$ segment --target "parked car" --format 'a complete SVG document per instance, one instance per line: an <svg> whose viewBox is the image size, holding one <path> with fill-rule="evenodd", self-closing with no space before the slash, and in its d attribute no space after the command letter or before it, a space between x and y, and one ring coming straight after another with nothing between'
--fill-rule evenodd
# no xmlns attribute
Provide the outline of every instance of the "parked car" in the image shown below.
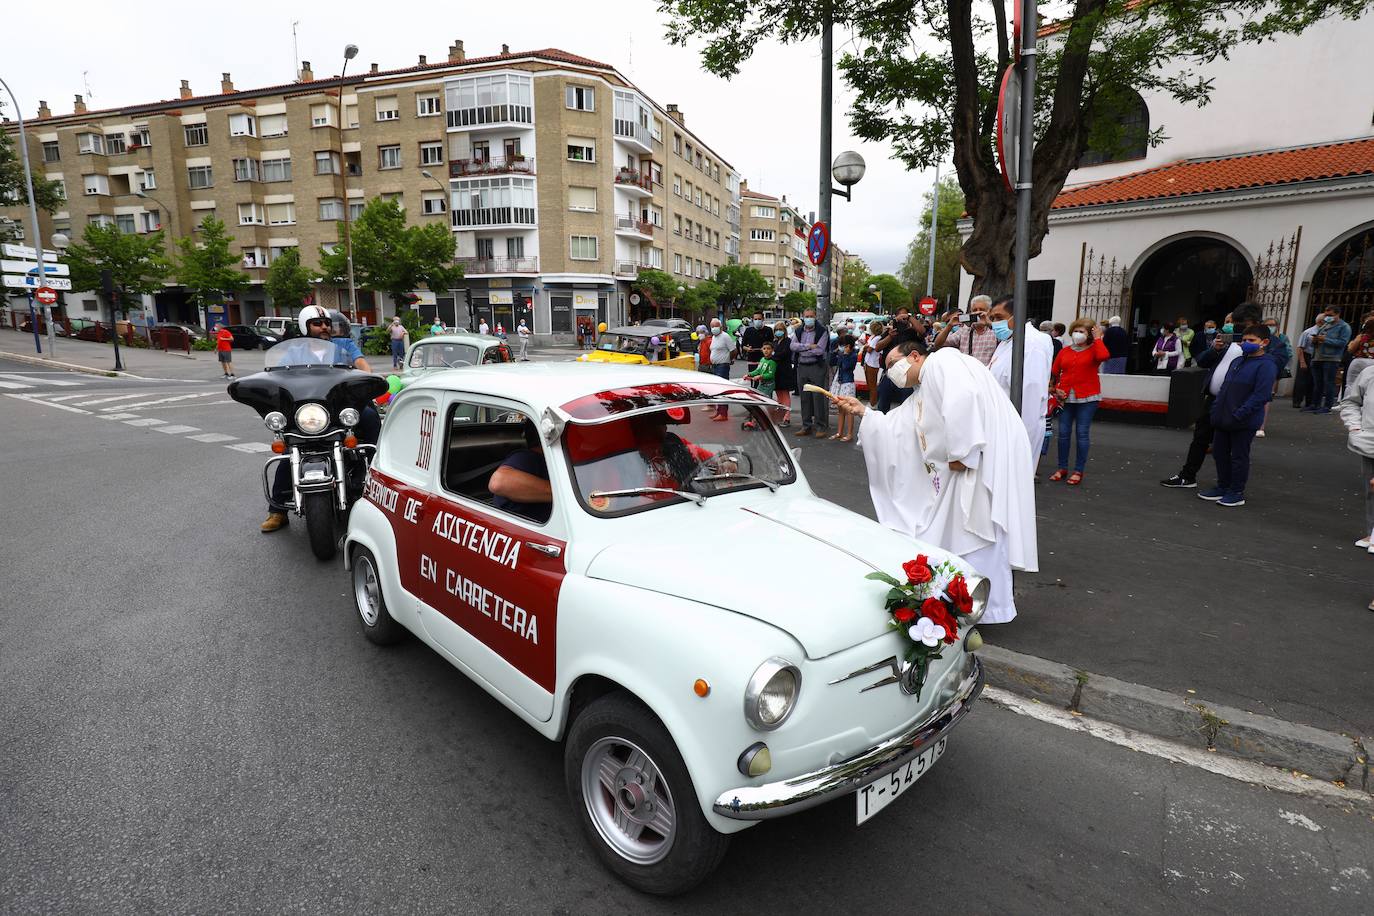
<svg viewBox="0 0 1374 916"><path fill-rule="evenodd" d="M680 369L695 369L696 348L688 331L684 346L669 328L644 324L609 329L598 336L593 349L575 358L580 362L671 366Z"/></svg>
<svg viewBox="0 0 1374 916"><path fill-rule="evenodd" d="M598 858L624 881L648 893L679 893L703 879L722 860L730 836L757 822L847 797L861 823L908 789L940 757L950 731L967 715L984 682L973 625L984 610L988 585L959 559L815 496L757 392L731 382L663 367L557 363L517 364L429 374L395 396L361 500L353 509L343 545L363 634L377 644L418 636L543 736L563 742L563 774L573 810ZM911 636L889 623L898 614L888 585L865 577L873 571L920 578L905 565L920 553L933 569L956 570L961 619L917 682ZM551 487L551 502L513 501L494 475L512 455L521 468L541 468ZM767 600L750 584L748 566L718 562L722 546L740 556L783 555L798 573L771 584ZM453 744L455 758L500 769L499 756ZM731 422L710 421L715 406L726 407ZM835 867L870 869L868 857Z"/></svg>
<svg viewBox="0 0 1374 916"><path fill-rule="evenodd" d="M151 331L155 334L160 328L177 329L188 335L193 341L206 338L206 332L204 328L194 324L182 322L158 322L152 326Z"/></svg>
<svg viewBox="0 0 1374 916"><path fill-rule="evenodd" d="M226 325L233 336L232 348L249 350L269 347L278 342L277 338L267 335L260 334L255 327L244 325Z"/></svg>
<svg viewBox="0 0 1374 916"><path fill-rule="evenodd" d="M512 355L506 340L492 336L459 332L438 335L419 340L411 345L404 361L402 375L407 381L433 371L472 366L512 362Z"/></svg>
<svg viewBox="0 0 1374 916"><path fill-rule="evenodd" d="M693 328L686 320L678 318L656 318L643 321L640 327L667 328L678 348L686 352L694 352L696 342L692 340Z"/></svg>
<svg viewBox="0 0 1374 916"><path fill-rule="evenodd" d="M268 346L280 341L302 336L296 317L273 316L263 316L256 319L253 326L256 331L265 338L272 338Z"/></svg>

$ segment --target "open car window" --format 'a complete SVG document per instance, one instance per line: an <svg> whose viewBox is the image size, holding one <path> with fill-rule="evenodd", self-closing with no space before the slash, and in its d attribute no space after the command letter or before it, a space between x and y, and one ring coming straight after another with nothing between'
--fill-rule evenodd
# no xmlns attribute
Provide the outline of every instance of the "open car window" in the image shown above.
<svg viewBox="0 0 1374 916"><path fill-rule="evenodd" d="M517 409L457 401L450 405L444 424L445 453L440 484L449 493L513 515L527 522L542 525L548 521L552 510L552 499L532 499L529 494L505 490L499 486L493 493L493 477L504 467L526 476L522 481L528 486L530 477L548 479L547 466L535 425L525 413Z"/></svg>

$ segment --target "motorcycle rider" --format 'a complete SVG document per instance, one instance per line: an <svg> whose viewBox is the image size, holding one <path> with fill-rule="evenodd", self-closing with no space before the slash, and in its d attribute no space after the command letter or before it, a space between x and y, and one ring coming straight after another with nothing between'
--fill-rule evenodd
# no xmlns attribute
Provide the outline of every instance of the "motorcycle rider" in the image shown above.
<svg viewBox="0 0 1374 916"><path fill-rule="evenodd" d="M303 307L298 317L298 324L304 336L331 341L335 346L336 364L349 366L367 372L372 370L351 336L351 329L347 319L339 310L329 310L317 305ZM259 530L264 533L274 532L290 524L285 504L290 500L292 491L289 462L282 461L277 464L269 502L269 513ZM355 431L360 442L375 445L380 434L381 418L374 406L369 405L360 412L360 419Z"/></svg>

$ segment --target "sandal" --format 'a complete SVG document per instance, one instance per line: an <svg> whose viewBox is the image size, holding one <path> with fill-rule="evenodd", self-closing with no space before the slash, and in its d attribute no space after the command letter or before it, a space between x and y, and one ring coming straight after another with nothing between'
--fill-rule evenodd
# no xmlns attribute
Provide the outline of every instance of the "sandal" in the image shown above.
<svg viewBox="0 0 1374 916"><path fill-rule="evenodd" d="M848 435L839 437L839 441L844 442L848 442L852 441L853 437Z"/></svg>
<svg viewBox="0 0 1374 916"><path fill-rule="evenodd" d="M1083 478L1083 473L1075 470L1068 478L1066 482L1068 485L1075 486L1080 484Z"/></svg>
<svg viewBox="0 0 1374 916"><path fill-rule="evenodd" d="M841 434L837 433L826 438L832 441L841 439Z"/></svg>
<svg viewBox="0 0 1374 916"><path fill-rule="evenodd" d="M1066 469L1059 469L1049 477L1049 481L1053 482L1057 482L1062 480L1066 477L1068 473Z"/></svg>

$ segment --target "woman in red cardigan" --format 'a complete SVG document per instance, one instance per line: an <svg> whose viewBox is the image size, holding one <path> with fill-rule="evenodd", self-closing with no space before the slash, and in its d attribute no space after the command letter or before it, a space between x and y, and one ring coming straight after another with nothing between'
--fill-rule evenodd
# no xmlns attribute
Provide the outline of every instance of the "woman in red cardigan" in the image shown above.
<svg viewBox="0 0 1374 916"><path fill-rule="evenodd" d="M1102 329L1089 319L1081 318L1071 324L1068 345L1061 349L1052 365L1051 386L1055 396L1063 406L1059 419L1058 444L1058 469L1049 479L1054 482L1066 479L1069 486L1081 483L1089 451L1091 421L1101 400L1100 365L1111 357L1102 339ZM1067 473L1071 431L1075 427L1077 435L1077 453L1073 474Z"/></svg>

